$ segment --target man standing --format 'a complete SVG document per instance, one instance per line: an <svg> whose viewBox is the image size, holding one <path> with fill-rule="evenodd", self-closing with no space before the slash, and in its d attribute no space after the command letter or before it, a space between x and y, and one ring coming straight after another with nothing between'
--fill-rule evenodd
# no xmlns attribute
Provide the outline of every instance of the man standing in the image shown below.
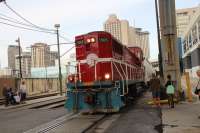
<svg viewBox="0 0 200 133"><path fill-rule="evenodd" d="M151 91L152 91L153 100L154 104L158 106L159 108L160 106L160 80L154 75L156 74L152 74L152 78L149 82Z"/></svg>
<svg viewBox="0 0 200 133"><path fill-rule="evenodd" d="M26 86L24 81L22 81L22 84L20 86L20 91L19 89L21 101L23 103L25 103L25 101L27 93Z"/></svg>

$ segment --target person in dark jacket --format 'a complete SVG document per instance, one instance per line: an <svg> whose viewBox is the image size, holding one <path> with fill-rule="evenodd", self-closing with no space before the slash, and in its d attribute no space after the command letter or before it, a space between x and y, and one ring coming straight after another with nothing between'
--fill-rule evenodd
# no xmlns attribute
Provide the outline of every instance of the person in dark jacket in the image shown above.
<svg viewBox="0 0 200 133"><path fill-rule="evenodd" d="M5 83L3 87L3 92L2 92L5 99L5 106L8 106L9 102L9 89Z"/></svg>
<svg viewBox="0 0 200 133"><path fill-rule="evenodd" d="M169 107L174 108L174 94L168 94L168 101ZM169 75L167 75L167 81L165 85L166 89L169 85L173 85L173 83L171 79L171 76Z"/></svg>
<svg viewBox="0 0 200 133"><path fill-rule="evenodd" d="M16 101L14 97L14 92L12 88L10 88L9 91L9 101L12 105L16 104Z"/></svg>
<svg viewBox="0 0 200 133"><path fill-rule="evenodd" d="M160 106L160 86L161 86L159 78L157 78L155 74L152 74L152 78L149 82L150 88L151 89L153 98L154 104L158 106L159 108Z"/></svg>

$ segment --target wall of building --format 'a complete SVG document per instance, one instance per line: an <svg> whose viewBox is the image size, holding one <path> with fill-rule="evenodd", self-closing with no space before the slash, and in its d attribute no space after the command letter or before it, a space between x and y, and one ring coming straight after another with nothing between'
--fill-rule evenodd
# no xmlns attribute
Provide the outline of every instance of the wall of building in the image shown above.
<svg viewBox="0 0 200 133"><path fill-rule="evenodd" d="M0 78L0 97L4 97L3 96L2 94L4 85L8 86L10 88L17 88L17 79L13 78Z"/></svg>
<svg viewBox="0 0 200 133"><path fill-rule="evenodd" d="M45 67L50 66L50 48L47 44L41 43L34 43L36 44L32 45L31 50L31 54L32 60L31 58L32 63L32 67Z"/></svg>
<svg viewBox="0 0 200 133"><path fill-rule="evenodd" d="M7 50L8 54L7 52L8 56L8 67L14 69L15 69L15 56L18 55L19 55L19 46L15 45L9 45L8 48L8 52ZM21 50L22 52L22 49Z"/></svg>
<svg viewBox="0 0 200 133"><path fill-rule="evenodd" d="M197 7L194 7L194 8L178 9L176 11L176 15L177 31L178 37L183 37L184 33L188 26L191 20L197 9Z"/></svg>
<svg viewBox="0 0 200 133"><path fill-rule="evenodd" d="M189 72L191 77L196 77L197 79L196 71L200 69L200 5L199 7L196 11L196 12L191 19L189 24L186 30L185 31L183 39L183 55L184 67L185 71Z"/></svg>

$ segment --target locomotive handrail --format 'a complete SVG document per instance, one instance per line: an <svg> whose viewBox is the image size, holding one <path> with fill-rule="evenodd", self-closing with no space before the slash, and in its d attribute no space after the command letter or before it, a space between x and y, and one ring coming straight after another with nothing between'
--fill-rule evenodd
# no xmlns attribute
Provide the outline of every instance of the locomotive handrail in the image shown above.
<svg viewBox="0 0 200 133"><path fill-rule="evenodd" d="M116 62L113 63L117 70L121 78L123 79L123 77L115 63ZM125 93L124 84L124 80L122 80L123 93L122 95L123 97Z"/></svg>
<svg viewBox="0 0 200 133"><path fill-rule="evenodd" d="M132 68L136 68L137 66L136 65L132 65L117 59L111 58L98 58L94 59L91 59L97 63L100 62L109 62L113 61L121 64L126 65ZM82 64L87 63L87 60L80 60L78 61L72 61L70 62L78 63Z"/></svg>

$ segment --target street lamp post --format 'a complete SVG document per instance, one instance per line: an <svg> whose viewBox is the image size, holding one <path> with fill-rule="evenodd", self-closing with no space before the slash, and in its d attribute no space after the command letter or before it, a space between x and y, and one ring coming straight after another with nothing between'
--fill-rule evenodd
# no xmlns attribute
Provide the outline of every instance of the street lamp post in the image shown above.
<svg viewBox="0 0 200 133"><path fill-rule="evenodd" d="M59 72L59 76L60 90L60 95L62 95L62 78L61 69L60 56L60 50L59 37L59 30L58 29L60 28L60 24L55 24L56 32L57 36L57 40L58 54L58 58Z"/></svg>

